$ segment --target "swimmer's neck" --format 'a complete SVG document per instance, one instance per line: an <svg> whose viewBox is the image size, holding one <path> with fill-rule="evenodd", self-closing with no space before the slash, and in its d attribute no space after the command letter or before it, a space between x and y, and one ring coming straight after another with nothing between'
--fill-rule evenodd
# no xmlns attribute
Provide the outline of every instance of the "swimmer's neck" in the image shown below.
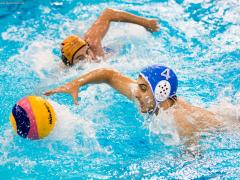
<svg viewBox="0 0 240 180"><path fill-rule="evenodd" d="M155 115L158 115L160 109L165 110L166 110L173 106L177 101L178 100L168 99L166 100L160 104L159 105L156 111L155 110Z"/></svg>

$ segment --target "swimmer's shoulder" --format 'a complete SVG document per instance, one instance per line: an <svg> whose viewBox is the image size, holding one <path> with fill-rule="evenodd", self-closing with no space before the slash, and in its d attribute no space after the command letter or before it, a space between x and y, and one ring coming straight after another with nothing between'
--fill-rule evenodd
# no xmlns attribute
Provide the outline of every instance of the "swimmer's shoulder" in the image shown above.
<svg viewBox="0 0 240 180"><path fill-rule="evenodd" d="M188 103L183 99L178 97L176 102L175 103L175 109L181 109L190 110L193 106Z"/></svg>
<svg viewBox="0 0 240 180"><path fill-rule="evenodd" d="M203 129L209 127L218 127L222 125L221 121L216 114L206 109L200 107L194 106L186 102L182 99L178 99L178 100L177 104L179 105L178 109L176 113L176 117L181 116L187 118L185 117L190 117L194 118L196 125L199 126L200 129Z"/></svg>

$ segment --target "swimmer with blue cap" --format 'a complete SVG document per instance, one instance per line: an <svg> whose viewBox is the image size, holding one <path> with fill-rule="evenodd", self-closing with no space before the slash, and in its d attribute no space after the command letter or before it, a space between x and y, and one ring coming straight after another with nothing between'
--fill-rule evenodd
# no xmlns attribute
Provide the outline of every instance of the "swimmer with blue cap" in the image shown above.
<svg viewBox="0 0 240 180"><path fill-rule="evenodd" d="M154 65L143 69L140 73L140 79L144 79L147 83L155 101L154 108L150 110L150 112L156 112L157 109L160 104L167 100L176 100L176 95L178 84L178 80L176 75L173 71L173 70L165 66ZM149 112L149 109L145 111Z"/></svg>
<svg viewBox="0 0 240 180"><path fill-rule="evenodd" d="M198 131L202 131L210 127L218 127L222 124L217 119L214 113L208 111L199 107L193 106L187 103L178 97L177 98L178 78L172 69L168 67L160 65L153 65L143 69L139 74L137 80L128 77L115 70L105 68L97 69L85 74L61 87L56 88L45 93L48 96L55 93L69 93L73 98L75 104L78 104L78 88L91 83L104 83L108 84L121 93L131 99L136 99L138 103L142 113L147 113L160 118L162 113L169 110L174 119L180 137L186 138L188 136L190 140L186 143L195 144L197 140L191 137Z"/></svg>
<svg viewBox="0 0 240 180"><path fill-rule="evenodd" d="M152 32L158 31L159 28L156 19L149 19L141 17L122 11L106 8L101 14L96 21L87 31L84 35L84 37L80 37L76 35L71 35L66 38L61 44L61 49L62 57L61 55L62 60L65 65L70 66L76 63L85 59L98 62L100 57L102 57L110 51L111 52L112 50L108 48L104 48L102 45L102 40L106 34L109 28L111 22L124 22L136 24L140 25L144 27L148 30Z"/></svg>

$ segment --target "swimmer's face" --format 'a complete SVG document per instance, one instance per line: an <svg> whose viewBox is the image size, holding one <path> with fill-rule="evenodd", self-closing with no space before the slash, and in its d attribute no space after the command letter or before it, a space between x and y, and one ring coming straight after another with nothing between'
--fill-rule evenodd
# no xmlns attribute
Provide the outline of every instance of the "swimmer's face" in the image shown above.
<svg viewBox="0 0 240 180"><path fill-rule="evenodd" d="M89 45L87 44L85 45L76 52L73 58L73 64L74 64L85 59L87 59L92 60L94 56L94 55Z"/></svg>
<svg viewBox="0 0 240 180"><path fill-rule="evenodd" d="M139 102L142 114L143 113L145 113L153 111L156 103L155 102L154 97L152 93L151 88L148 84L146 80L140 75L137 80L138 87L136 93L135 97L136 97Z"/></svg>

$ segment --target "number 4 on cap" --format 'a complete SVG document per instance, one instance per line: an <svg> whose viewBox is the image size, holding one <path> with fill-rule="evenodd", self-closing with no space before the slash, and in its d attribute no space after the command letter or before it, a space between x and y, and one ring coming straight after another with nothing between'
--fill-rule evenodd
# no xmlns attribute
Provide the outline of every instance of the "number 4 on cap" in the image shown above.
<svg viewBox="0 0 240 180"><path fill-rule="evenodd" d="M165 77L167 81L169 78L170 80L170 69L166 68L161 74L161 76Z"/></svg>

